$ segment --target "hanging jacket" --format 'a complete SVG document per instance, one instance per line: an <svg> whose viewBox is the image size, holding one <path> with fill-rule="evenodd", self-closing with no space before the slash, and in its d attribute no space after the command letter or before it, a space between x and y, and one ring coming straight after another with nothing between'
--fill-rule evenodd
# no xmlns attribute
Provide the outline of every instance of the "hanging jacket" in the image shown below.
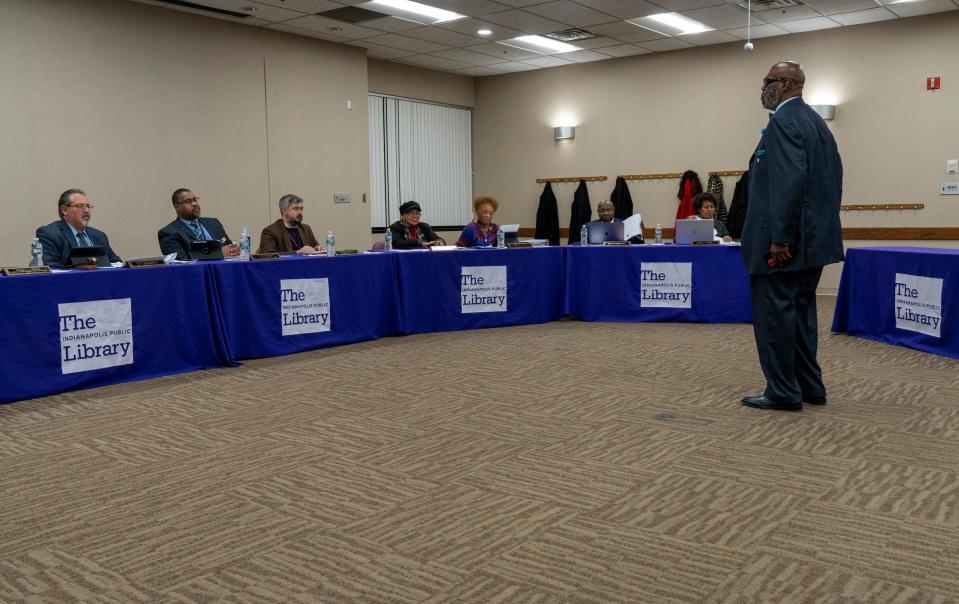
<svg viewBox="0 0 959 604"><path fill-rule="evenodd" d="M685 219L697 215L693 208L693 198L702 191L702 185L696 172L688 170L682 174L678 194L679 204L676 215L676 220Z"/></svg>
<svg viewBox="0 0 959 604"><path fill-rule="evenodd" d="M535 233L535 238L548 240L550 246L557 246L560 242L560 225L559 221L557 200L552 190L551 183L547 182L540 197L536 216Z"/></svg>
<svg viewBox="0 0 959 604"><path fill-rule="evenodd" d="M623 220L633 215L633 203L629 189L626 181L622 176L617 177L614 189L610 197L610 201L614 204L615 212L614 216L618 219Z"/></svg>
<svg viewBox="0 0 959 604"><path fill-rule="evenodd" d="M714 195L717 200L717 205L714 219L719 222L725 224L727 219L728 212L724 197L724 185L721 177L715 174L711 174L708 179L706 191Z"/></svg>
<svg viewBox="0 0 959 604"><path fill-rule="evenodd" d="M581 179L579 185L574 194L574 198L571 208L571 214L568 239L569 244L580 242L580 228L591 220L592 214L586 182Z"/></svg>
<svg viewBox="0 0 959 604"><path fill-rule="evenodd" d="M733 196L725 223L731 237L735 239L741 239L746 215L746 210L748 202L748 178L749 174L747 170L736 183Z"/></svg>

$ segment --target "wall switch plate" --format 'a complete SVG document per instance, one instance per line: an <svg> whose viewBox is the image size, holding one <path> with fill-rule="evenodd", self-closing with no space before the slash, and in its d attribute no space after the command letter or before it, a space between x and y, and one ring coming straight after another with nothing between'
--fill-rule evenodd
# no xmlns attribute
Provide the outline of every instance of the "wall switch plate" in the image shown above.
<svg viewBox="0 0 959 604"><path fill-rule="evenodd" d="M953 159L951 160L947 160L946 169L947 174L957 174L957 160Z"/></svg>
<svg viewBox="0 0 959 604"><path fill-rule="evenodd" d="M954 182L952 183L941 183L940 188L940 195L959 195L959 182Z"/></svg>
<svg viewBox="0 0 959 604"><path fill-rule="evenodd" d="M351 193L334 193L334 203L351 203Z"/></svg>

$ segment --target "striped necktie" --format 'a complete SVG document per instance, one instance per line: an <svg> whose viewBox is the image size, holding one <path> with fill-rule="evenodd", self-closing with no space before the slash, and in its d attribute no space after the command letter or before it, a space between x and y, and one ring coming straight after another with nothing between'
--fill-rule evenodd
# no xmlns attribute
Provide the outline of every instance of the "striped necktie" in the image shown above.
<svg viewBox="0 0 959 604"><path fill-rule="evenodd" d="M77 238L78 242L81 247L93 247L91 241L85 232L86 231L77 231Z"/></svg>
<svg viewBox="0 0 959 604"><path fill-rule="evenodd" d="M194 234L196 238L196 240L200 241L205 240L201 226L198 220L190 223L190 227Z"/></svg>

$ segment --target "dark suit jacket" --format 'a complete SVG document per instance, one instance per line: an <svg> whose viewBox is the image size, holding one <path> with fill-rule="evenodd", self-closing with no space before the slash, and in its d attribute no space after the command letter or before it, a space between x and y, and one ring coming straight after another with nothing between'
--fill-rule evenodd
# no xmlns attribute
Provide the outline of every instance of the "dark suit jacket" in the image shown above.
<svg viewBox="0 0 959 604"><path fill-rule="evenodd" d="M574 194L574 200L571 206L571 215L568 236L568 244L580 243L580 231L582 226L591 221L592 211L589 199L587 186L585 180L581 179L579 185Z"/></svg>
<svg viewBox="0 0 959 604"><path fill-rule="evenodd" d="M62 219L37 229L36 234L43 246L43 259L45 265L56 268L68 265L70 252L74 248L79 246L68 224ZM121 258L111 249L108 236L104 232L88 226L85 231L93 246L106 248L110 262L120 262Z"/></svg>
<svg viewBox="0 0 959 604"><path fill-rule="evenodd" d="M161 253L165 255L177 252L177 260L183 260L190 259L189 251L191 242L196 240L194 233L178 218L158 231L158 237ZM200 217L199 221L206 229L214 240L224 239L224 245L232 243L220 221L215 218Z"/></svg>
<svg viewBox="0 0 959 604"><path fill-rule="evenodd" d="M258 249L258 253L269 253L273 252L284 253L296 252L290 237L289 232L285 226L282 219L279 219L263 229L260 239L260 245ZM303 245L307 246L316 247L319 245L311 228L307 225L301 223L297 229Z"/></svg>
<svg viewBox="0 0 959 604"><path fill-rule="evenodd" d="M417 223L419 239L410 239L409 235L408 228L402 221L397 221L389 226L393 236L393 249L413 249L421 247L420 240L429 242L441 239L432 229L429 224L422 222Z"/></svg>
<svg viewBox="0 0 959 604"><path fill-rule="evenodd" d="M835 140L822 118L800 98L795 98L780 108L770 120L750 162L746 216L742 237L742 252L746 268L752 274L765 274L777 271L791 271L823 266L843 259L840 216L843 170ZM789 244L793 258L783 267L770 268L764 256L769 250L771 243Z"/></svg>

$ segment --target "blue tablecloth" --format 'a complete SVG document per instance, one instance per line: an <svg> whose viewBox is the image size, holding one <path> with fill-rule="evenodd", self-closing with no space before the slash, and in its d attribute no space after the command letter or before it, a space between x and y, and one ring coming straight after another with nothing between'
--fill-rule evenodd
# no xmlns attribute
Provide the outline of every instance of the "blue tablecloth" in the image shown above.
<svg viewBox="0 0 959 604"><path fill-rule="evenodd" d="M9 402L71 390L149 378L230 364L230 359L218 332L218 304L212 297L206 268L198 265L135 269L115 269L0 278L0 365L3 377L0 386L0 402Z"/></svg>
<svg viewBox="0 0 959 604"><path fill-rule="evenodd" d="M444 252L392 252L388 254L395 262L406 333L421 333L541 323L559 319L563 313L564 269L564 249L557 247L522 249L479 249Z"/></svg>
<svg viewBox="0 0 959 604"><path fill-rule="evenodd" d="M248 262L213 262L209 266L222 307L224 337L234 358L241 359L282 355L306 350L370 340L400 332L402 328L394 268L388 254L358 254L331 258L290 256L275 260Z"/></svg>
<svg viewBox="0 0 959 604"><path fill-rule="evenodd" d="M873 247L847 249L837 300L832 330L891 344L899 345L959 359L959 250L949 249L902 247Z"/></svg>
<svg viewBox="0 0 959 604"><path fill-rule="evenodd" d="M629 247L571 246L567 248L567 287L565 301L567 314L589 321L620 322L667 322L739 323L751 321L750 283L737 246L638 245Z"/></svg>

